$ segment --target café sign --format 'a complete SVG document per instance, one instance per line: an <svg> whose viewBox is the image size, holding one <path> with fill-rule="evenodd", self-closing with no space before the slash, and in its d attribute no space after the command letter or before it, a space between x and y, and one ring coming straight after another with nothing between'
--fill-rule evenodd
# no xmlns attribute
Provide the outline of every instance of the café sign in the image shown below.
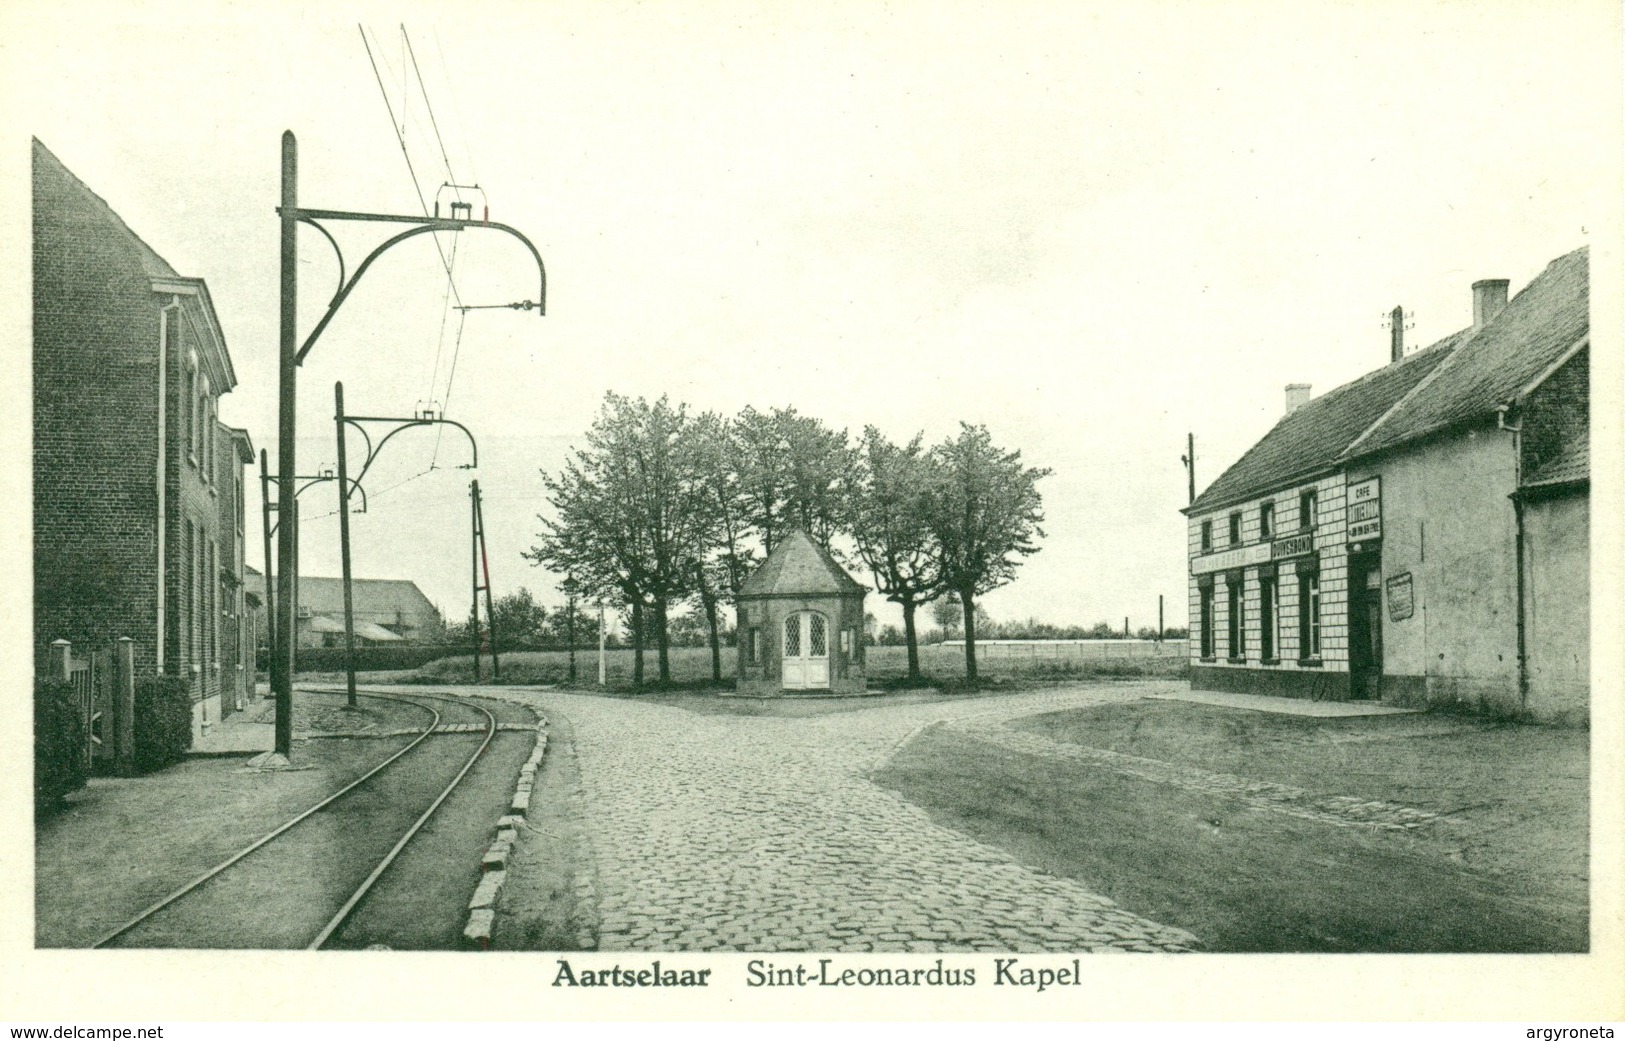
<svg viewBox="0 0 1625 1041"><path fill-rule="evenodd" d="M1373 477L1349 486L1347 498L1347 541L1354 542L1380 538L1382 531L1381 518L1380 477Z"/></svg>

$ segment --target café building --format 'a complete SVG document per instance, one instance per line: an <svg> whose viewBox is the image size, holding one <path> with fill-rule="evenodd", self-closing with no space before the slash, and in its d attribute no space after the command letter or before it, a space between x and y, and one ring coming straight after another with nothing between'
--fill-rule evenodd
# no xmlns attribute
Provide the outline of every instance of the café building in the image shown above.
<svg viewBox="0 0 1625 1041"><path fill-rule="evenodd" d="M1192 688L1333 700L1368 699L1409 706L1455 706L1506 716L1576 722L1587 717L1589 702L1589 321L1587 252L1583 249L1557 259L1509 301L1507 280L1489 279L1473 284L1473 324L1421 350L1405 352L1401 323L1394 323L1388 365L1315 399L1304 384L1288 385L1284 418L1187 507Z"/></svg>

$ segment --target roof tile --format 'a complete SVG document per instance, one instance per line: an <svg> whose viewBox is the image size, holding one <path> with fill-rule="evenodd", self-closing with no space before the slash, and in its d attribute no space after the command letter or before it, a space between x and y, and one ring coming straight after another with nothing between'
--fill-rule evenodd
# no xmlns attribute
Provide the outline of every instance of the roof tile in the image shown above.
<svg viewBox="0 0 1625 1041"><path fill-rule="evenodd" d="M796 530L783 539L766 560L742 585L738 595L742 597L787 594L843 595L868 591L866 587L856 581L821 547L804 532Z"/></svg>
<svg viewBox="0 0 1625 1041"><path fill-rule="evenodd" d="M1362 458L1460 424L1492 416L1498 406L1514 398L1562 358L1589 332L1587 247L1555 260L1480 330L1465 329L1307 403L1284 418L1185 509L1191 515L1240 502ZM1586 466L1583 451L1576 465Z"/></svg>

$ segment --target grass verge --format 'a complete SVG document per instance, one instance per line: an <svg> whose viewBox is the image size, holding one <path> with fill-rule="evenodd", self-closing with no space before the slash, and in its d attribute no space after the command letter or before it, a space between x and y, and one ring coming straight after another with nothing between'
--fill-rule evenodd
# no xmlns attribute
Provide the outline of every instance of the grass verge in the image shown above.
<svg viewBox="0 0 1625 1041"><path fill-rule="evenodd" d="M1139 702L1030 717L1016 725L1061 740L1307 788L1316 793L1382 798L1449 814L1438 822L1404 833L1326 824L1253 809L1237 800L1128 777L1094 764L1011 752L940 727L921 733L875 779L926 809L940 822L1000 847L1035 868L1081 881L1139 914L1191 930L1214 951L1327 952L1541 952L1587 950L1586 863L1586 746L1583 732L1483 726L1435 717L1371 717L1329 720L1278 716L1172 702Z"/></svg>

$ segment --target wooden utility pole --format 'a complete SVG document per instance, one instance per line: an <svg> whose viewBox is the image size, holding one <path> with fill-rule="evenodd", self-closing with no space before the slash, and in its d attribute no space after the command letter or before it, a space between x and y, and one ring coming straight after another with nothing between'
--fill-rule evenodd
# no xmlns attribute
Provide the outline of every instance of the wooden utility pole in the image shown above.
<svg viewBox="0 0 1625 1041"><path fill-rule="evenodd" d="M471 501L471 559L472 593L470 625L470 633L472 644L474 680L477 685L481 680L481 643L479 621L480 565L479 556L477 482L472 482L470 491Z"/></svg>
<svg viewBox="0 0 1625 1041"><path fill-rule="evenodd" d="M294 674L295 618L295 579L297 563L297 525L290 522L296 498L295 412L297 337L297 238L298 216L297 189L297 145L292 131L282 134L281 149L279 385L279 446L278 481L279 533L276 609L278 614L273 631L278 641L272 652L276 662L271 672L275 699L274 751L285 758L292 752L292 683ZM272 576L267 575L268 590Z"/></svg>
<svg viewBox="0 0 1625 1041"><path fill-rule="evenodd" d="M353 606L352 573L348 496L349 486L346 448L343 382L335 382L335 425L337 438L338 486L343 594L346 648L347 706L352 709L357 707L355 652L355 630Z"/></svg>
<svg viewBox="0 0 1625 1041"><path fill-rule="evenodd" d="M493 601L489 575L489 567L483 525L483 515L478 480L474 479L470 486L473 538L472 551L473 573L473 601L471 618L474 638L475 678L479 682L479 655L480 647L478 617L480 593L484 591L487 614L487 638L490 652L493 679L500 680L500 671Z"/></svg>

